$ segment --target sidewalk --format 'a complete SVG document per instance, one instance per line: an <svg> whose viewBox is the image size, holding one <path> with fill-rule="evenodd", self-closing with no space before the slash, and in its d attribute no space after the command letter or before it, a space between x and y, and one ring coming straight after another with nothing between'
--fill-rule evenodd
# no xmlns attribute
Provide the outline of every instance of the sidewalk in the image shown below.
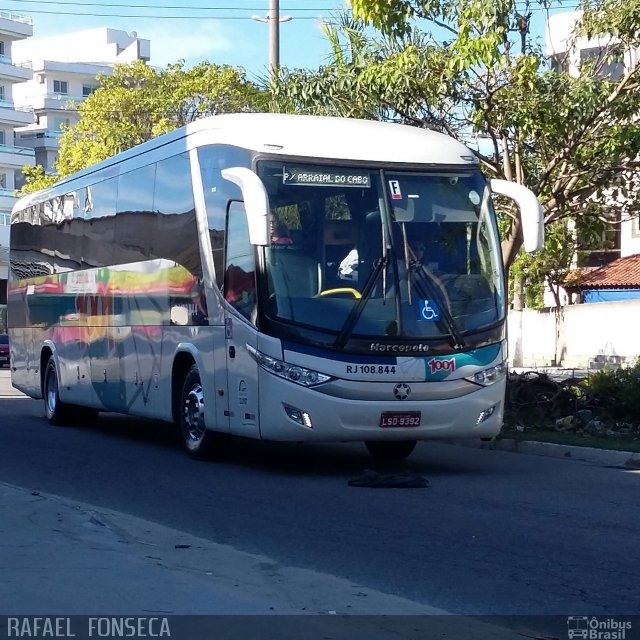
<svg viewBox="0 0 640 640"><path fill-rule="evenodd" d="M0 614L21 615L49 614L68 615L110 614L143 615L153 612L165 614L210 614L247 615L276 614L436 614L442 611L354 584L346 580L304 569L279 565L269 558L247 553L128 515L6 484L0 484Z"/></svg>
<svg viewBox="0 0 640 640"><path fill-rule="evenodd" d="M478 439L460 440L445 440L449 444L484 449L496 450L566 459L589 463L600 466L622 468L632 470L640 470L640 453L634 452L611 450L528 440L518 440L506 438L497 438L490 441L482 441Z"/></svg>
<svg viewBox="0 0 640 640"><path fill-rule="evenodd" d="M111 638L162 635L179 640L214 637L220 640L285 640L306 637L352 640L363 636L371 640L421 640L426 637L446 637L452 640L485 637L494 640L517 640L525 628L527 637L537 637L529 628L541 624L535 616L522 617L516 630L471 617L452 616L439 609L359 585L345 579L305 569L281 565L267 557L247 553L138 518L6 484L0 485L0 638L19 637ZM122 633L123 623L137 629L138 633Z"/></svg>
<svg viewBox="0 0 640 640"><path fill-rule="evenodd" d="M10 369L1 368L0 371L0 397L27 397L12 386L11 382Z"/></svg>

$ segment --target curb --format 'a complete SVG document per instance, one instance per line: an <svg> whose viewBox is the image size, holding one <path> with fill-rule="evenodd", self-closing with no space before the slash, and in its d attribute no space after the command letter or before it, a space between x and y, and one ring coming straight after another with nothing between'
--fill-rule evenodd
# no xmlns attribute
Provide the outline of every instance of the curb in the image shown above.
<svg viewBox="0 0 640 640"><path fill-rule="evenodd" d="M447 440L447 443L467 447L520 453L580 461L605 467L613 467L634 470L640 470L640 453L634 452L599 449L597 448L566 445L536 441L523 441L512 439L497 439L487 442L476 439L471 440Z"/></svg>

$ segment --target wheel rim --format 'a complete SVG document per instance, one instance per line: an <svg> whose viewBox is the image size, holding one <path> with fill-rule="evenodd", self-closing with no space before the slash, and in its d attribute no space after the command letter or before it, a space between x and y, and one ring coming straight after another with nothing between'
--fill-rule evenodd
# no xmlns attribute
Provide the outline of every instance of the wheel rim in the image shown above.
<svg viewBox="0 0 640 640"><path fill-rule="evenodd" d="M184 427L185 433L190 443L198 443L202 438L205 432L204 413L204 400L202 388L200 384L196 384L191 388L184 401L183 412Z"/></svg>
<svg viewBox="0 0 640 640"><path fill-rule="evenodd" d="M48 372L46 382L46 395L47 409L52 416L56 410L58 401L57 382L56 372L54 367L51 367Z"/></svg>

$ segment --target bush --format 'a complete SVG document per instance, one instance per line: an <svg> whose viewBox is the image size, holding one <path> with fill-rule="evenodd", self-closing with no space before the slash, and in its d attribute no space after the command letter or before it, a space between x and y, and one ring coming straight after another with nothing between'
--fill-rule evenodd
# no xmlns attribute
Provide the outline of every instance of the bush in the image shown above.
<svg viewBox="0 0 640 640"><path fill-rule="evenodd" d="M633 366L612 370L604 369L591 376L588 382L588 389L587 394L601 407L601 411L607 414L610 418L626 422L637 423L640 419L640 359Z"/></svg>

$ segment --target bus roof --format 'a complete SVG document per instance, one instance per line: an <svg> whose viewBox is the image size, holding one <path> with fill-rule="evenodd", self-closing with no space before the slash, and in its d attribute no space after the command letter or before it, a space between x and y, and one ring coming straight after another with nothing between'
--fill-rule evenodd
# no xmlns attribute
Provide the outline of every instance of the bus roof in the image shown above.
<svg viewBox="0 0 640 640"><path fill-rule="evenodd" d="M432 130L386 122L322 116L258 113L254 114L229 114L210 117L195 121L186 127L188 135L214 129L225 142L256 151L292 156L326 158L339 160L421 164L446 164L451 165L476 163L477 159L469 149L452 138Z"/></svg>
<svg viewBox="0 0 640 640"><path fill-rule="evenodd" d="M14 212L63 192L63 185L98 172L174 142L189 139L189 147L216 143L236 146L257 152L313 159L325 159L349 162L377 162L422 165L464 165L472 167L478 164L477 158L467 147L450 137L432 130L385 122L321 116L261 113L243 113L210 116L195 121L183 127L157 137L64 178L47 189L26 195L15 204Z"/></svg>

